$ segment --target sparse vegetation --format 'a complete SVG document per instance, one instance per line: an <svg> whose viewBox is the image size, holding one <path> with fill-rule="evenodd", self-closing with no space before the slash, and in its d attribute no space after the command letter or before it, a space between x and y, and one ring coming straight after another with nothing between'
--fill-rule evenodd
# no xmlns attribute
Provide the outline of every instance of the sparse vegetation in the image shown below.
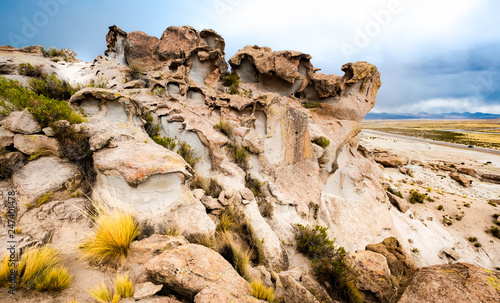
<svg viewBox="0 0 500 303"><path fill-rule="evenodd" d="M228 262L232 264L235 269L241 276L247 280L249 279L248 267L250 263L250 256L251 252L247 249L236 243L233 239L232 233L228 231L219 232L218 236L219 246L218 251Z"/></svg>
<svg viewBox="0 0 500 303"><path fill-rule="evenodd" d="M229 122L221 120L220 122L215 125L214 124L214 129L218 130L219 131L223 134L227 136L229 138L233 138L234 136L232 127Z"/></svg>
<svg viewBox="0 0 500 303"><path fill-rule="evenodd" d="M67 82L60 79L55 75L45 75L39 78L33 78L29 80L29 86L32 91L37 94L45 96L52 99L61 100L66 100L70 99L73 94L77 92L81 88L78 86L74 87Z"/></svg>
<svg viewBox="0 0 500 303"><path fill-rule="evenodd" d="M469 242L473 243L478 241L479 240L475 237L469 237L468 240Z"/></svg>
<svg viewBox="0 0 500 303"><path fill-rule="evenodd" d="M447 226L451 226L453 223L452 219L446 216L443 216L442 223Z"/></svg>
<svg viewBox="0 0 500 303"><path fill-rule="evenodd" d="M159 97L162 97L165 93L165 88L159 85L155 86L152 92L153 92L153 94Z"/></svg>
<svg viewBox="0 0 500 303"><path fill-rule="evenodd" d="M115 286L115 293L119 295L122 298L128 298L133 296L133 284L128 274L124 274L126 275L117 275L114 286Z"/></svg>
<svg viewBox="0 0 500 303"><path fill-rule="evenodd" d="M41 51L43 56L46 57L63 57L66 61L67 59L63 50L62 49L58 49L54 47L50 47L49 49L45 49L45 47L41 46L40 47L40 51Z"/></svg>
<svg viewBox="0 0 500 303"><path fill-rule="evenodd" d="M419 253L420 252L418 248L413 248L412 251L414 253Z"/></svg>
<svg viewBox="0 0 500 303"><path fill-rule="evenodd" d="M471 206L471 204L469 203L464 203L464 207L470 208Z"/></svg>
<svg viewBox="0 0 500 303"><path fill-rule="evenodd" d="M327 232L328 228L317 225L315 227L303 226L298 223L296 230L297 250L305 255L312 260L313 272L319 282L323 284L329 292L336 294L344 301L356 303L364 301L364 297L356 287L355 282L357 278L353 267L349 267L345 262L346 250L342 247L335 247L335 240L329 240Z"/></svg>
<svg viewBox="0 0 500 303"><path fill-rule="evenodd" d="M497 238L500 239L500 229L498 227L492 226L487 230L486 229L486 233L488 233Z"/></svg>
<svg viewBox="0 0 500 303"><path fill-rule="evenodd" d="M488 204L494 207L497 207L497 203L496 203L492 201L488 201Z"/></svg>
<svg viewBox="0 0 500 303"><path fill-rule="evenodd" d="M229 94L239 94L239 90L240 80L237 74L236 73L230 74L231 73L226 73L226 74L222 76L222 84L227 87L229 87Z"/></svg>
<svg viewBox="0 0 500 303"><path fill-rule="evenodd" d="M323 136L322 136L315 138L311 141L314 143L323 148L325 148L330 145L330 140L327 138Z"/></svg>
<svg viewBox="0 0 500 303"><path fill-rule="evenodd" d="M43 196L38 198L35 204L34 205L28 204L26 204L27 208L30 209L41 206L42 205L47 202L52 198L53 192L48 192Z"/></svg>
<svg viewBox="0 0 500 303"><path fill-rule="evenodd" d="M412 204L419 203L423 204L427 196L424 194L419 193L417 190L411 190L410 193L410 197L409 202Z"/></svg>
<svg viewBox="0 0 500 303"><path fill-rule="evenodd" d="M320 103L318 102L306 102L301 104L304 108L309 109L315 109L320 107Z"/></svg>
<svg viewBox="0 0 500 303"><path fill-rule="evenodd" d="M441 210L440 211L444 210L444 206L443 205L439 205L437 208L437 210Z"/></svg>
<svg viewBox="0 0 500 303"><path fill-rule="evenodd" d="M120 209L111 210L101 202L94 203L95 213L95 218L92 218L96 229L93 236L84 241L80 246L83 252L84 258L93 264L104 264L117 265L128 255L130 243L139 235L139 229L138 224L131 215Z"/></svg>
<svg viewBox="0 0 500 303"><path fill-rule="evenodd" d="M200 188L204 190L206 195L210 196L214 198L218 198L223 189L222 187L215 178L210 178L210 179L202 177L202 176L196 173L194 178L189 184L190 189Z"/></svg>
<svg viewBox="0 0 500 303"><path fill-rule="evenodd" d="M154 142L170 150L174 150L177 144L176 142L177 138L176 136L175 138L165 137L156 136L151 138L155 141Z"/></svg>
<svg viewBox="0 0 500 303"><path fill-rule="evenodd" d="M78 115L72 111L67 102L49 98L43 95L40 95L30 90L25 88L16 81L0 77L0 106L2 109L0 113L1 115L5 116L9 114L13 111L20 111L27 109L41 125L43 128L54 122L60 120L66 120L72 123L80 123L84 120Z"/></svg>
<svg viewBox="0 0 500 303"><path fill-rule="evenodd" d="M387 189L388 192L399 197L399 198L403 199L403 196L401 192L397 190L396 190L389 186Z"/></svg>
<svg viewBox="0 0 500 303"><path fill-rule="evenodd" d="M274 289L271 287L267 287L263 285L262 281L258 280L259 281L253 281L250 285L252 291L251 295L256 298L259 299L269 302L274 302L275 295L274 294Z"/></svg>
<svg viewBox="0 0 500 303"><path fill-rule="evenodd" d="M33 161L39 158L40 157L53 155L55 154L54 151L47 149L42 149L35 151L28 159L28 161Z"/></svg>
<svg viewBox="0 0 500 303"><path fill-rule="evenodd" d="M45 247L28 248L23 254L17 266L17 288L42 292L46 291L56 293L62 291L70 286L72 278L65 267L61 265L62 259L56 249ZM10 275L9 260L7 254L0 265L0 287L8 287Z"/></svg>
<svg viewBox="0 0 500 303"><path fill-rule="evenodd" d="M206 247L214 249L216 246L215 238L208 234L191 234L186 237L187 239L190 243L202 245Z"/></svg>
<svg viewBox="0 0 500 303"><path fill-rule="evenodd" d="M97 302L101 303L105 303L109 302L114 299L113 298L112 290L107 287L103 281L99 285L88 290L89 295L93 297Z"/></svg>
<svg viewBox="0 0 500 303"><path fill-rule="evenodd" d="M18 71L20 75L31 77L40 78L44 76L43 69L42 65L37 65L33 66L29 63L21 63L20 65L19 63Z"/></svg>
<svg viewBox="0 0 500 303"><path fill-rule="evenodd" d="M134 80L136 80L140 79L144 72L140 67L135 65L131 65L125 72L127 77L129 80L129 81Z"/></svg>
<svg viewBox="0 0 500 303"><path fill-rule="evenodd" d="M92 79L90 81L86 86L86 87L103 88L107 88L109 82L102 77L101 76L98 80Z"/></svg>
<svg viewBox="0 0 500 303"><path fill-rule="evenodd" d="M223 212L220 217L219 222L216 227L216 231L221 232L232 230L236 227L236 223L234 217L227 212Z"/></svg>
<svg viewBox="0 0 500 303"><path fill-rule="evenodd" d="M199 162L200 158L201 157L197 157L195 150L191 148L191 146L185 142L180 142L179 144L179 148L177 151L178 154L183 157L186 162L187 163L192 167L193 167Z"/></svg>
<svg viewBox="0 0 500 303"><path fill-rule="evenodd" d="M263 187L265 183L266 182L262 182L257 179L252 178L248 175L246 175L245 180L245 187L249 188L252 192L255 197L258 198L262 197L263 195Z"/></svg>
<svg viewBox="0 0 500 303"><path fill-rule="evenodd" d="M235 143L229 143L227 146L229 152L234 162L245 171L248 167L248 162L249 156L247 148Z"/></svg>
<svg viewBox="0 0 500 303"><path fill-rule="evenodd" d="M482 246L482 244L478 242L477 242L473 245L477 248L483 247Z"/></svg>

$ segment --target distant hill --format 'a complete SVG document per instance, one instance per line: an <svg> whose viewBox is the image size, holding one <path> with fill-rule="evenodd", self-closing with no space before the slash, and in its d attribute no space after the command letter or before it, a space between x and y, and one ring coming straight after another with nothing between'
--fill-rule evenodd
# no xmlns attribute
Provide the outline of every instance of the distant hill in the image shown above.
<svg viewBox="0 0 500 303"><path fill-rule="evenodd" d="M500 114L493 114L476 112L476 113L465 112L463 113L412 113L414 114L404 113L399 114L397 113L369 113L365 116L364 120L373 120L396 119L452 119L500 119Z"/></svg>

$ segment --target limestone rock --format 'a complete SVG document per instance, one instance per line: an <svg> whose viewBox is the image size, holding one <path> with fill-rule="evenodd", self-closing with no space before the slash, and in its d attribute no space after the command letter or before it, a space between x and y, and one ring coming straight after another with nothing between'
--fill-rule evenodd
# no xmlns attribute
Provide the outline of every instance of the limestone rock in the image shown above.
<svg viewBox="0 0 500 303"><path fill-rule="evenodd" d="M144 80L140 79L136 80L133 80L128 82L124 85L124 89L137 89L144 88L146 87L146 83Z"/></svg>
<svg viewBox="0 0 500 303"><path fill-rule="evenodd" d="M54 131L51 127L46 127L42 129L42 131L45 135L49 137L53 137L55 136Z"/></svg>
<svg viewBox="0 0 500 303"><path fill-rule="evenodd" d="M421 268L415 275L412 281L405 290L401 298L398 303L423 302L436 303L441 302L455 302L459 303L466 302L500 302L500 292L499 288L500 282L498 274L494 274L477 266L465 263L456 263L452 264L437 265Z"/></svg>
<svg viewBox="0 0 500 303"><path fill-rule="evenodd" d="M204 289L211 286L217 287L222 289L234 296L242 296L251 294L249 285L234 269L224 258L214 251L201 245L189 244L166 251L149 261L145 266L147 271L154 283L160 283L175 290L179 294L192 298L198 293Z"/></svg>
<svg viewBox="0 0 500 303"><path fill-rule="evenodd" d="M447 247L443 249L442 253L446 256L456 261L458 261L460 259L460 255L454 248L450 247Z"/></svg>
<svg viewBox="0 0 500 303"><path fill-rule="evenodd" d="M314 279L309 275L305 274L301 276L300 284L304 287L310 292L313 293L316 299L321 302L328 303L337 303L337 301L332 299L328 293L322 285L321 285Z"/></svg>
<svg viewBox="0 0 500 303"><path fill-rule="evenodd" d="M15 134L4 127L0 127L0 146L1 146L5 147L13 144L14 142L14 136Z"/></svg>
<svg viewBox="0 0 500 303"><path fill-rule="evenodd" d="M51 151L53 155L59 155L59 142L54 138L48 137L44 135L28 135L16 134L14 138L14 147L18 150L24 153L24 154L31 155L38 151Z"/></svg>
<svg viewBox="0 0 500 303"><path fill-rule="evenodd" d="M225 290L217 287L212 286L204 289L200 292L194 297L194 303L265 303L266 301L259 300L255 298L250 296L246 296L238 297L232 295Z"/></svg>
<svg viewBox="0 0 500 303"><path fill-rule="evenodd" d="M206 210L211 210L222 209L222 207L218 200L210 196L203 196L201 200L201 203L208 209Z"/></svg>
<svg viewBox="0 0 500 303"><path fill-rule="evenodd" d="M13 175L13 182L19 192L27 196L32 199L42 196L49 192L55 192L64 188L74 180L78 179L80 176L78 169L76 165L55 157L44 157L30 162Z"/></svg>
<svg viewBox="0 0 500 303"><path fill-rule="evenodd" d="M152 296L159 292L163 287L163 285L156 285L150 282L148 282L144 283L138 284L134 286L134 296L133 296L135 300L141 300Z"/></svg>
<svg viewBox="0 0 500 303"><path fill-rule="evenodd" d="M127 33L115 25L109 27L109 31L106 36L107 49L105 52L106 56L112 59L116 59L119 63L123 64L127 64L125 57L125 47L124 42L127 36Z"/></svg>
<svg viewBox="0 0 500 303"><path fill-rule="evenodd" d="M192 192L195 198L199 200L201 200L205 194L205 191L203 189L199 189L200 188L196 189L193 189ZM220 202L220 199L219 200Z"/></svg>
<svg viewBox="0 0 500 303"><path fill-rule="evenodd" d="M349 254L346 261L351 264L355 265L356 269L359 273L358 279L355 281L357 286L365 295L367 302L382 302L387 299L392 297L393 293L392 284L390 278L391 272L388 266L386 257L380 254L370 251L357 251L354 253Z"/></svg>
<svg viewBox="0 0 500 303"><path fill-rule="evenodd" d="M457 171L460 173L468 175L474 177L477 175L475 170L473 168L467 167L459 167Z"/></svg>
<svg viewBox="0 0 500 303"><path fill-rule="evenodd" d="M254 196L251 190L247 188L244 188L240 190L240 194L242 198L242 199L246 200L251 201L254 199Z"/></svg>
<svg viewBox="0 0 500 303"><path fill-rule="evenodd" d="M367 245L365 249L371 251L378 253L386 257L389 268L393 276L405 275L409 273L414 272L417 268L412 258L401 245L397 239L393 237L389 237L380 243L376 244L371 244Z"/></svg>
<svg viewBox="0 0 500 303"><path fill-rule="evenodd" d="M472 182L472 180L468 179L460 174L455 172L453 172L449 174L450 178L451 178L456 181L461 185L464 187L470 187Z"/></svg>
<svg viewBox="0 0 500 303"><path fill-rule="evenodd" d="M500 175L492 174L481 174L481 179L486 181L489 182L500 184Z"/></svg>
<svg viewBox="0 0 500 303"><path fill-rule="evenodd" d="M273 284L271 280L271 275L269 271L263 266L261 265L262 266L253 267L249 266L249 275L251 279L251 281L255 281L258 280L262 281L264 286L269 287L273 286Z"/></svg>
<svg viewBox="0 0 500 303"><path fill-rule="evenodd" d="M140 264L144 264L155 256L161 253L166 250L170 250L181 246L189 244L189 243L184 237L180 236L171 236L154 234L149 237L145 239L138 241L133 241L130 246L130 253L133 259Z"/></svg>
<svg viewBox="0 0 500 303"><path fill-rule="evenodd" d="M1 122L3 126L13 132L17 133L28 134L28 135L37 133L41 131L41 127L38 123L34 118L32 114L26 109L22 111L15 111L11 113L8 117Z"/></svg>
<svg viewBox="0 0 500 303"><path fill-rule="evenodd" d="M387 192L387 195L391 203L397 207L400 211L404 213L409 210L410 207L407 201L391 193Z"/></svg>
<svg viewBox="0 0 500 303"><path fill-rule="evenodd" d="M279 278L276 283L276 289L275 293L278 298L282 298L285 303L301 302L308 303L320 303L310 291L309 291L293 278L292 276L285 273L280 273Z"/></svg>

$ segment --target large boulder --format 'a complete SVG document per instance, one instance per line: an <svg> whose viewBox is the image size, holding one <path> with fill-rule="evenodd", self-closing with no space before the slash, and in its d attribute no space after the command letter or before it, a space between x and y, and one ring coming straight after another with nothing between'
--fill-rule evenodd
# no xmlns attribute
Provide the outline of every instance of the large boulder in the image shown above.
<svg viewBox="0 0 500 303"><path fill-rule="evenodd" d="M16 134L14 138L14 147L25 154L30 155L41 151L50 152L54 155L59 155L59 142L54 138L49 137L44 135L28 135Z"/></svg>
<svg viewBox="0 0 500 303"><path fill-rule="evenodd" d="M456 181L462 186L467 188L471 186L472 182L473 181L456 172L453 172L449 174L450 178Z"/></svg>
<svg viewBox="0 0 500 303"><path fill-rule="evenodd" d="M430 303L453 302L457 303L474 302L480 303L500 302L500 276L477 266L465 263L456 263L452 264L437 265L421 268L407 287L398 303L428 302Z"/></svg>
<svg viewBox="0 0 500 303"><path fill-rule="evenodd" d="M387 259L387 263L389 267L391 274L396 277L409 274L415 271L417 268L413 260L396 238L390 236L380 243L376 244L371 244L367 245L365 249L369 251L372 251L384 256Z"/></svg>
<svg viewBox="0 0 500 303"><path fill-rule="evenodd" d="M233 295L227 291L218 287L212 286L204 289L200 292L194 297L194 303L260 303L265 303L266 301L259 300L251 296L237 297Z"/></svg>
<svg viewBox="0 0 500 303"><path fill-rule="evenodd" d="M60 190L69 188L72 184L76 184L80 178L80 173L76 165L55 157L43 157L29 163L14 174L12 179L16 189L30 200L37 198L51 192L55 192Z"/></svg>
<svg viewBox="0 0 500 303"><path fill-rule="evenodd" d="M37 133L41 131L41 127L38 123L34 118L32 114L26 109L22 111L15 111L11 113L8 117L1 122L3 126L11 131L17 133L28 134L33 134Z"/></svg>
<svg viewBox="0 0 500 303"><path fill-rule="evenodd" d="M276 296L284 301L281 302L288 303L300 302L307 303L319 303L315 296L307 289L303 286L291 275L285 272L279 274L276 283Z"/></svg>
<svg viewBox="0 0 500 303"><path fill-rule="evenodd" d="M189 244L166 251L149 261L145 266L148 273L155 284L163 284L167 287L173 289L178 293L192 299L200 292L207 287L216 287L221 289L236 297L241 297L246 295L250 295L251 290L249 285L222 256L210 249L201 245Z"/></svg>
<svg viewBox="0 0 500 303"><path fill-rule="evenodd" d="M359 274L355 284L365 295L366 302L388 302L394 293L392 288L391 277L390 279L391 273L387 263L387 259L383 255L370 251L357 251L348 255L347 262L355 266L356 269Z"/></svg>
<svg viewBox="0 0 500 303"><path fill-rule="evenodd" d="M0 127L0 146L5 147L13 144L14 142L14 138L15 134L4 127Z"/></svg>
<svg viewBox="0 0 500 303"><path fill-rule="evenodd" d="M125 56L127 63L131 66L139 66L143 68L152 69L158 66L158 48L160 41L158 38L148 35L143 32L137 31L127 33L127 37L125 41Z"/></svg>

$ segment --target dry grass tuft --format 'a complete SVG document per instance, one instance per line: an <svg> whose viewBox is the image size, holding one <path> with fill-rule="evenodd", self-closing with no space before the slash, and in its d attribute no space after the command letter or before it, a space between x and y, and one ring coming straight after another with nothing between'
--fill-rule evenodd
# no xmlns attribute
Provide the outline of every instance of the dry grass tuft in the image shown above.
<svg viewBox="0 0 500 303"><path fill-rule="evenodd" d="M113 299L112 290L111 290L106 286L104 282L101 282L101 284L95 287L88 290L89 295L93 297L97 302L102 303L108 303L109 301Z"/></svg>
<svg viewBox="0 0 500 303"><path fill-rule="evenodd" d="M239 244L234 241L231 232L226 231L218 234L217 240L218 244L217 243L219 253L228 261L241 276L247 280L251 279L250 278L248 268L250 261L251 252L248 248L244 248Z"/></svg>
<svg viewBox="0 0 500 303"><path fill-rule="evenodd" d="M134 220L133 216L121 209L117 209L111 210L102 203L98 203L94 205L96 212L94 223L96 227L94 235L79 246L83 251L85 259L94 264L106 264L117 265L127 256L131 242L139 235L139 228L138 223Z"/></svg>
<svg viewBox="0 0 500 303"><path fill-rule="evenodd" d="M258 280L251 283L250 282L250 286L252 291L252 296L258 299L264 300L268 302L273 302L275 297L274 293L274 289L271 287L267 287L263 285L262 281Z"/></svg>
<svg viewBox="0 0 500 303"><path fill-rule="evenodd" d="M128 274L124 275L117 275L117 277L115 283L115 294L119 295L122 298L128 298L133 296L133 284Z"/></svg>

